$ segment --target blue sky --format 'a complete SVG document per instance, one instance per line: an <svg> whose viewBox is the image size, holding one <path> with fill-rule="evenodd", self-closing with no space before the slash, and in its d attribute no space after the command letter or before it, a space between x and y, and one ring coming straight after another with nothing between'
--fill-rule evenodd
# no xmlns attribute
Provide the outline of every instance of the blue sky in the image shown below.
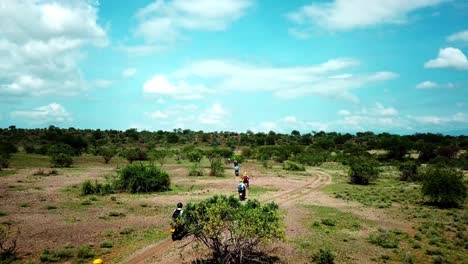
<svg viewBox="0 0 468 264"><path fill-rule="evenodd" d="M269 131L288 132L295 129L305 132L322 130L344 132L368 131L402 133L468 131L468 2L460 0L339 0L313 1L231 0L63 1L33 0L27 1L5 0L0 7L0 126L43 127L53 124L62 127L113 129L170 130L177 128L211 131Z"/></svg>

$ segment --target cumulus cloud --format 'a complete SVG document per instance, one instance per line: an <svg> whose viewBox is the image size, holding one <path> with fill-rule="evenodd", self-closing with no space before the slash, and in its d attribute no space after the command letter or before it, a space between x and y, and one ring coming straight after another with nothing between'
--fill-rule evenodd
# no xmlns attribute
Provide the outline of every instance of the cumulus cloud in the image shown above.
<svg viewBox="0 0 468 264"><path fill-rule="evenodd" d="M224 120L227 115L227 113L219 103L214 103L211 108L207 109L202 113L198 116L198 121L203 124L214 125L219 125L224 123Z"/></svg>
<svg viewBox="0 0 468 264"><path fill-rule="evenodd" d="M298 36L299 30L308 30L316 26L331 30L339 30L343 31L358 28L364 28L382 24L398 24L407 23L409 14L421 9L436 6L449 0L419 0L415 1L399 0L381 0L377 1L371 0L334 0L336 1L321 3L313 3L303 6L298 10L287 14L287 18L297 26L294 28L294 35Z"/></svg>
<svg viewBox="0 0 468 264"><path fill-rule="evenodd" d="M133 68L129 68L125 69L122 73L122 76L125 78L129 78L133 76L137 73L137 69Z"/></svg>
<svg viewBox="0 0 468 264"><path fill-rule="evenodd" d="M182 80L172 83L164 76L160 75L156 75L150 79L145 82L143 86L143 90L144 94L151 95L151 94L167 96L173 97L173 98L185 100L200 99L213 92L207 88L203 85L192 85Z"/></svg>
<svg viewBox="0 0 468 264"><path fill-rule="evenodd" d="M459 70L464 70L468 69L468 59L461 50L451 47L447 47L449 48L444 48L439 50L438 57L427 62L423 65L427 68L451 68Z"/></svg>
<svg viewBox="0 0 468 264"><path fill-rule="evenodd" d="M458 41L468 43L468 30L463 31L459 32L458 32L451 35L447 37L447 40L451 42L455 42Z"/></svg>
<svg viewBox="0 0 468 264"><path fill-rule="evenodd" d="M226 118L229 113L220 103L215 103L207 108L201 109L197 106L192 104L182 105L174 105L167 108L148 113L145 114L146 118L152 121L156 121L158 125L162 125L168 129L189 127L193 129L202 129L208 127L215 127L217 128L222 127L228 124Z"/></svg>
<svg viewBox="0 0 468 264"><path fill-rule="evenodd" d="M450 116L412 116L410 115L407 117L417 122L424 124L441 125L449 123L468 123L468 115L460 112Z"/></svg>
<svg viewBox="0 0 468 264"><path fill-rule="evenodd" d="M312 94L320 96L339 98L354 102L359 99L350 92L354 89L397 78L398 74L391 72L377 72L358 75L343 74L339 71L355 68L360 64L357 60L345 58L341 59L333 59L317 65L290 67L280 67L222 60L206 60L194 62L166 76L158 75L147 81L143 88L143 92L172 96L176 98L197 99L213 93L219 93L225 91L248 92L257 91L270 92L274 95L281 98L295 98ZM190 80L196 80L197 84L191 84Z"/></svg>
<svg viewBox="0 0 468 264"><path fill-rule="evenodd" d="M52 103L45 106L38 107L34 109L30 110L25 110L13 111L10 116L15 119L19 119L28 123L36 125L43 124L52 124L68 122L72 121L70 113L66 111L64 107L57 103Z"/></svg>
<svg viewBox="0 0 468 264"><path fill-rule="evenodd" d="M435 88L439 85L437 83L430 81L426 81L422 82L417 85L416 84L416 89L428 89Z"/></svg>
<svg viewBox="0 0 468 264"><path fill-rule="evenodd" d="M186 33L192 31L222 31L235 21L244 15L249 7L253 5L253 0L202 0L196 1L174 0L171 1L157 0L151 3L137 12L136 17L139 22L135 31L135 35L144 39L145 44L136 46L131 46L123 47L126 51L138 54L146 54L170 47L178 41L186 39Z"/></svg>
<svg viewBox="0 0 468 264"><path fill-rule="evenodd" d="M90 45L101 47L105 46L108 42L105 30L97 24L97 7L86 1L23 1L5 0L0 6L0 62L0 95L15 95L19 96L28 95L63 94L73 94L84 88L85 83L78 65L83 56L80 51L83 46Z"/></svg>

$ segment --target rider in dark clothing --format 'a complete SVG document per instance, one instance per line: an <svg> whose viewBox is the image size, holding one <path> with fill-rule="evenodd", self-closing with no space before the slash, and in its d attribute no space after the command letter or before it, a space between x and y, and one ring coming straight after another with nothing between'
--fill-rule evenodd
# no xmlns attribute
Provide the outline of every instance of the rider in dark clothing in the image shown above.
<svg viewBox="0 0 468 264"><path fill-rule="evenodd" d="M236 160L233 161L234 167L235 167L239 165L238 161Z"/></svg>

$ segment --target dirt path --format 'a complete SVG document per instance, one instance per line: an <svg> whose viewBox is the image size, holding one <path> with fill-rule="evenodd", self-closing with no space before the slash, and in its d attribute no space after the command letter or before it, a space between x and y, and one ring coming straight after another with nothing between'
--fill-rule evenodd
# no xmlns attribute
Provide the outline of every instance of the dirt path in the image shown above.
<svg viewBox="0 0 468 264"><path fill-rule="evenodd" d="M265 202L269 202L273 201L280 205L282 209L285 209L287 213L286 222L288 235L294 235L299 233L298 222L302 222L297 218L302 216L296 212L293 212L296 208L295 204L299 202L311 193L320 189L324 186L331 183L331 179L330 175L320 172L314 171L312 177L306 181L304 185L293 189L282 191L278 194L262 197L260 201ZM173 246L179 246L185 242L172 242L171 238L167 238L157 243L149 246L137 252L128 258L125 262L134 264L143 263L173 263L180 262L180 254L177 254L170 250Z"/></svg>

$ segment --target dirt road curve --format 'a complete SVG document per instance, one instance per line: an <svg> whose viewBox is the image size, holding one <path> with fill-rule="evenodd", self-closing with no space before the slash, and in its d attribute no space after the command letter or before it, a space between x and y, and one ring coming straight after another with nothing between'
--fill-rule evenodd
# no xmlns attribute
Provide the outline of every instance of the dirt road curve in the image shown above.
<svg viewBox="0 0 468 264"><path fill-rule="evenodd" d="M282 191L271 196L262 197L259 201L266 202L276 201L275 202L288 212L286 218L287 230L293 233L298 228L297 224L299 221L300 214L292 213L295 204L301 201L308 199L310 194L319 190L326 185L331 183L331 176L325 173L318 171L313 171L312 175L302 186ZM140 264L147 263L180 263L180 255L174 253L171 249L176 247L184 242L173 242L170 237L169 237L155 244L146 247L136 252L126 260L125 259L124 263Z"/></svg>

